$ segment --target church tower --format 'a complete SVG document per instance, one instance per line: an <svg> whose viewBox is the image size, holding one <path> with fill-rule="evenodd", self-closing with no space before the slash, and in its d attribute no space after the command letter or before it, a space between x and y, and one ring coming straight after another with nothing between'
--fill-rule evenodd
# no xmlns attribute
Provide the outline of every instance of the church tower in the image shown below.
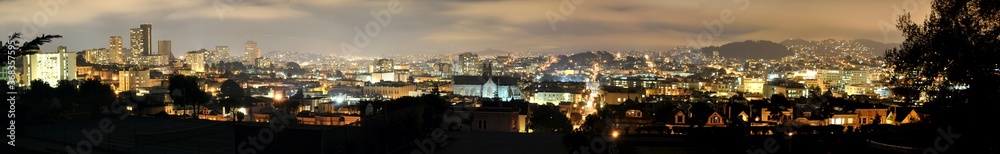
<svg viewBox="0 0 1000 154"><path fill-rule="evenodd" d="M492 77L492 63L488 62L484 62L483 64L482 75L480 76L487 77Z"/></svg>

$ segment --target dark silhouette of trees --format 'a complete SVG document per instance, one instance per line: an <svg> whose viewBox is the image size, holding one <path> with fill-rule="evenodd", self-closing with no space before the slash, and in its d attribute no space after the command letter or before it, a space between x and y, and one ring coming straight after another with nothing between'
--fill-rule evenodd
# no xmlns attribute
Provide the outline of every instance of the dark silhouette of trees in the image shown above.
<svg viewBox="0 0 1000 154"><path fill-rule="evenodd" d="M26 96L27 102L41 106L49 108L58 108L61 104L57 101L55 101L56 97L56 90L47 83L41 80L32 80L29 84L29 89L25 92Z"/></svg>
<svg viewBox="0 0 1000 154"><path fill-rule="evenodd" d="M21 37L21 33L14 33L8 37L8 41L4 42L1 42L4 48L1 49L3 54L7 54L9 49L7 48L8 46L13 47L15 51L13 55L9 55L7 56L19 57L24 55L33 54L37 52L36 50L40 48L41 45L48 43L57 38L62 38L62 35L47 35L43 34L29 41L19 45Z"/></svg>
<svg viewBox="0 0 1000 154"><path fill-rule="evenodd" d="M56 97L61 105L62 103L62 107L60 110L69 112L73 112L77 111L80 107L77 100L78 96L78 90L76 86L72 81L66 80L57 80L57 86L54 91L57 93Z"/></svg>
<svg viewBox="0 0 1000 154"><path fill-rule="evenodd" d="M773 106L778 109L783 108L789 108L793 106L789 100L783 95L778 94L774 94L770 97L770 101Z"/></svg>
<svg viewBox="0 0 1000 154"><path fill-rule="evenodd" d="M974 0L940 0L933 3L933 11L923 24L912 23L910 15L902 15L897 26L904 34L907 40L899 47L887 51L886 60L892 70L888 81L894 85L899 85L902 90L913 90L926 92L937 100L959 103L975 103L996 98L1000 92L1000 59L988 58L1000 55L1000 38L996 38L1000 33L1000 18L995 14L999 7L993 1ZM968 88L955 88L964 86Z"/></svg>
<svg viewBox="0 0 1000 154"><path fill-rule="evenodd" d="M290 77L294 75L298 75L300 76L306 73L306 71L302 68L301 68L299 64L294 62L288 62L287 64L286 62L285 71L286 75Z"/></svg>
<svg viewBox="0 0 1000 154"><path fill-rule="evenodd" d="M113 105L130 106L132 107L131 114L138 116L149 114L145 112L148 108L152 106L149 100L144 98L141 98L138 96L136 91L125 91L118 94L119 98L119 100L124 101L126 101L122 104L111 104Z"/></svg>
<svg viewBox="0 0 1000 154"><path fill-rule="evenodd" d="M931 116L927 120L942 126L955 126L958 134L976 132L984 134L963 136L962 140L996 140L985 136L996 137L998 132L978 125L983 121L992 121L994 111L999 105L995 102L1000 96L1000 59L996 58L1000 53L1000 5L997 1L985 0L937 0L932 2L932 12L923 23L914 23L910 15L901 15L897 26L906 38L901 46L887 51L885 59L890 69L887 81L892 85L898 85L897 91L908 91L904 94L912 94L917 91L926 93L932 100L924 106L937 109L929 109ZM957 150L948 152L965 153L996 153L1000 146L994 142L968 142L964 145L960 144L954 146Z"/></svg>
<svg viewBox="0 0 1000 154"><path fill-rule="evenodd" d="M700 128L704 126L708 121L707 121L709 116L714 112L714 109L708 104L704 102L698 102L696 103L692 103L691 106L690 111L693 115L686 120L692 127L697 126Z"/></svg>
<svg viewBox="0 0 1000 154"><path fill-rule="evenodd" d="M221 84L220 88L222 101L222 105L230 109L230 111L234 110L237 107L247 107L249 113L238 113L241 114L245 114L252 115L252 102L245 93L243 88L239 83L232 79L228 79ZM242 121L242 116L237 117L237 121Z"/></svg>
<svg viewBox="0 0 1000 154"><path fill-rule="evenodd" d="M668 101L669 102L664 102L663 106L659 108L654 111L653 116L654 122L666 123L670 123L673 121L675 113L676 113L676 107L673 103Z"/></svg>
<svg viewBox="0 0 1000 154"><path fill-rule="evenodd" d="M558 111L556 106L552 105L540 105L533 112L530 118L530 123L528 127L536 132L551 133L568 133L572 131L572 126L569 119L563 114Z"/></svg>
<svg viewBox="0 0 1000 154"><path fill-rule="evenodd" d="M79 98L78 103L82 107L89 107L92 117L96 117L101 114L102 107L106 107L110 105L115 99L115 93L111 86L106 84L101 83L100 79L89 79L87 80L83 80L79 87Z"/></svg>
<svg viewBox="0 0 1000 154"><path fill-rule="evenodd" d="M196 118L200 111L200 105L207 103L210 99L209 94L200 89L196 77L190 76L176 75L168 79L169 83L168 89L170 92L170 96L173 101L174 99L174 104L180 105L184 105L193 106L193 112L192 117Z"/></svg>

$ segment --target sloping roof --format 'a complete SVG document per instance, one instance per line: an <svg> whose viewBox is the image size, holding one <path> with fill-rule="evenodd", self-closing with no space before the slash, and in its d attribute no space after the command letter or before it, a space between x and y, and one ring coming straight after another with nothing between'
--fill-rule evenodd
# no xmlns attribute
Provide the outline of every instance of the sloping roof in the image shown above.
<svg viewBox="0 0 1000 154"><path fill-rule="evenodd" d="M517 79L512 77L501 77L495 76L491 77L487 76L454 76L453 83L456 85L482 85L486 83L490 80L492 80L498 85L516 85L517 83Z"/></svg>
<svg viewBox="0 0 1000 154"><path fill-rule="evenodd" d="M481 85L486 83L487 82L486 78L484 78L480 76L454 76L453 81L455 85Z"/></svg>
<svg viewBox="0 0 1000 154"><path fill-rule="evenodd" d="M912 112L917 112L917 114L920 114L920 111L916 109L919 109L917 108L903 107L902 107L895 108L895 112L894 110L895 115L892 120L896 121L897 122L901 122Z"/></svg>

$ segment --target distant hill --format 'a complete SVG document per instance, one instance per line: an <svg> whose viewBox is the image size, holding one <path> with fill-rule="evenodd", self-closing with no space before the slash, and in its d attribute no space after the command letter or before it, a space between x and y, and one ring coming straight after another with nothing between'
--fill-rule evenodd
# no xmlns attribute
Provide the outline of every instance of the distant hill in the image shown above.
<svg viewBox="0 0 1000 154"><path fill-rule="evenodd" d="M810 45L808 46L816 45L816 43L814 42L809 41L801 39L789 39L783 41L779 43L786 46L803 45Z"/></svg>
<svg viewBox="0 0 1000 154"><path fill-rule="evenodd" d="M481 56L485 56L490 55L488 56L493 56L506 55L511 53L506 51L496 49L494 48L488 48L481 51L474 51L470 53L476 54Z"/></svg>
<svg viewBox="0 0 1000 154"><path fill-rule="evenodd" d="M787 49L786 45L779 44L771 41L761 40L748 40L746 41L729 43L721 46L711 46L702 48L701 51L707 56L712 56L714 51L718 51L721 57L744 59L779 59L788 56L794 55L794 53Z"/></svg>
<svg viewBox="0 0 1000 154"><path fill-rule="evenodd" d="M785 45L791 49L807 47L811 48L812 51L817 54L840 54L844 52L857 52L868 57L875 57L884 55L885 51L899 46L899 43L885 43L867 39L843 40L836 40L830 39L817 41L813 41L800 39L789 39L780 42L781 45ZM853 46L861 46L866 47L865 49L859 48L837 48L842 45Z"/></svg>
<svg viewBox="0 0 1000 154"><path fill-rule="evenodd" d="M855 42L859 44L873 48L872 53L873 51L872 56L881 56L885 54L885 51L899 46L902 44L898 43L885 43L867 39L856 39Z"/></svg>

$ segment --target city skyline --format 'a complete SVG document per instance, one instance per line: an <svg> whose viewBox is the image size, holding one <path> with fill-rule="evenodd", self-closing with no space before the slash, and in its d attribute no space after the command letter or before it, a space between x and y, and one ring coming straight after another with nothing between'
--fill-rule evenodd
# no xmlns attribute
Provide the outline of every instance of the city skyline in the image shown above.
<svg viewBox="0 0 1000 154"><path fill-rule="evenodd" d="M4 143L15 153L298 153L343 154L586 153L603 154L730 153L782 154L796 153L1000 153L1000 144L993 142L1000 133L988 127L1000 100L1000 59L993 58L1000 54L1000 4L990 0L895 0L891 1L749 0L640 0L618 1L570 0L218 0L212 1L178 0L75 1L63 0L0 0L0 29L11 34L0 45L6 56L0 75L9 106Z"/></svg>
<svg viewBox="0 0 1000 154"><path fill-rule="evenodd" d="M653 50L690 45L690 39L697 39L702 32L713 33L715 28L720 29L718 36L711 35L705 45L715 45L746 40L765 40L778 41L790 38L813 40L838 39L869 39L884 42L901 42L902 37L894 25L898 14L909 12L917 21L922 20L929 13L928 4L905 1L840 1L834 2L812 1L707 1L678 0L674 1L636 1L622 2L584 1L579 4L561 4L562 1L449 1L430 3L422 1L401 1L399 13L392 14L380 31L357 55L383 55L419 53L450 54L494 48L507 51L572 52L594 50ZM29 1L0 1L3 13L19 17L0 20L0 30L60 34L66 37L42 48L43 51L54 51L52 46L66 46L72 51L106 47L103 39L112 36L128 36L129 30L142 23L156 24L150 40L172 40L172 50L190 51L217 46L240 46L243 42L252 40L261 43L261 52L280 51L293 51L332 54L350 53L341 50L340 43L352 43L356 33L355 28L364 29L366 23L378 20L369 13L387 9L386 1L355 2L351 0L333 1L276 1L240 1L216 3L209 1L158 1L147 3L127 1L110 4L79 2L60 4L54 7ZM40 24L30 22L38 12L48 20ZM711 24L721 19L719 15L731 15L731 23ZM572 5L575 11L560 12L560 6ZM550 23L551 13L564 18ZM516 6L520 9L508 9L504 6ZM91 29L82 32L74 29ZM29 21L26 27L22 19Z"/></svg>

